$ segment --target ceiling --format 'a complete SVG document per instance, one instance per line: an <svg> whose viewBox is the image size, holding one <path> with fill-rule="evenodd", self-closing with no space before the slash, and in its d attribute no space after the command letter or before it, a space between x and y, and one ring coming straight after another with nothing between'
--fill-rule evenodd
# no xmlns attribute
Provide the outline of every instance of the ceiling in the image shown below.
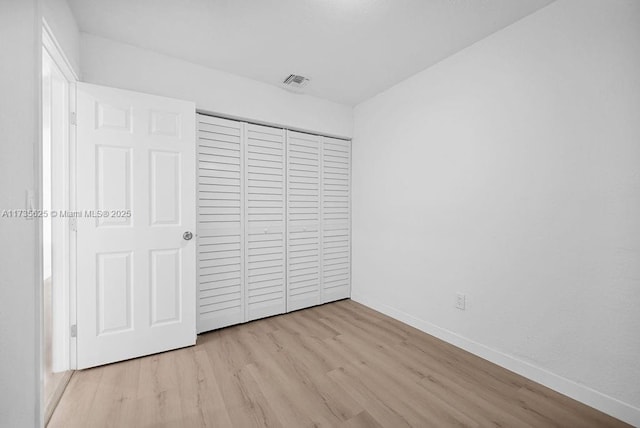
<svg viewBox="0 0 640 428"><path fill-rule="evenodd" d="M81 31L104 37L228 72L276 85L291 73L311 77L311 82L305 91L311 95L351 105L361 102L548 4L554 0L187 0L68 0Z"/></svg>

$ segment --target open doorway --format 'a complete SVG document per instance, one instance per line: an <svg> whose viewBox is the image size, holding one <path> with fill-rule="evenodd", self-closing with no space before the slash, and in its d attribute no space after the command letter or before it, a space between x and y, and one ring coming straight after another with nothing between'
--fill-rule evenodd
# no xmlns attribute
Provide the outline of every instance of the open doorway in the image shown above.
<svg viewBox="0 0 640 428"><path fill-rule="evenodd" d="M45 24L43 30L42 69L42 206L44 214L42 218L42 238L43 334L43 384L46 422L48 420L71 377L74 360L71 326L74 314L73 306L71 257L73 240L70 239L71 227L67 213L71 207L72 195L70 181L72 167L71 146L73 131L71 112L74 105L75 76Z"/></svg>

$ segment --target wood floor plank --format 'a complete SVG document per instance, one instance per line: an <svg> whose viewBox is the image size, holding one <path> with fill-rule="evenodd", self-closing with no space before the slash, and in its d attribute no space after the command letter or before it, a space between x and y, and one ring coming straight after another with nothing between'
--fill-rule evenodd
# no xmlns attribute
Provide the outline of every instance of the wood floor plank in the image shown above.
<svg viewBox="0 0 640 428"><path fill-rule="evenodd" d="M187 348L176 357L176 368L178 375L178 388L180 395L181 410L187 426L200 427L232 427L231 422L226 411L224 403L208 359L206 352L195 348Z"/></svg>
<svg viewBox="0 0 640 428"><path fill-rule="evenodd" d="M94 406L94 400L103 371L102 368L96 368L74 373L65 391L48 424L50 428L80 427L84 425Z"/></svg>
<svg viewBox="0 0 640 428"><path fill-rule="evenodd" d="M101 379L96 391L94 402L104 404L101 406L93 406L94 411L89 414L86 422L86 426L95 426L116 427L120 426L119 421L123 420L123 413L131 411L130 407L123 404L126 402L133 402L136 398L139 361L133 361L128 364L113 364L103 367Z"/></svg>
<svg viewBox="0 0 640 428"><path fill-rule="evenodd" d="M463 426L468 427L624 427L628 425L542 386L353 301L344 300L199 335L196 346L76 372L51 419L48 427L296 427L319 426L353 428L400 427L404 426L437 427Z"/></svg>
<svg viewBox="0 0 640 428"><path fill-rule="evenodd" d="M351 418L341 425L339 426L342 428L383 428L367 411L363 411Z"/></svg>
<svg viewBox="0 0 640 428"><path fill-rule="evenodd" d="M428 424L434 426L466 426L470 427L477 426L477 423L456 408L429 391L419 386L417 382L418 378L414 376L399 372L396 360L384 357L379 351L379 347L371 347L365 341L355 337L344 335L333 339L338 345L358 355L358 359L349 367L354 369L371 389L383 393L386 402L402 396L403 415L415 414L416 420L411 424L414 426Z"/></svg>
<svg viewBox="0 0 640 428"><path fill-rule="evenodd" d="M318 409L319 413L330 412L325 416L334 422L347 420L361 412L362 408L347 394L326 377L327 367L324 360L311 349L307 347L296 337L289 335L284 335L280 341L282 348L275 354L265 351L265 363L272 363L277 367L283 382L295 383L298 388L302 389L301 394L307 394L312 402L324 408ZM253 344L264 342L259 338L254 338Z"/></svg>
<svg viewBox="0 0 640 428"><path fill-rule="evenodd" d="M295 343L285 343L275 352L269 348L261 338L239 334L236 339L241 342L247 341L263 358L258 359L251 367L251 372L261 385L261 390L268 396L277 395L279 399L270 401L274 405L285 403L286 409L279 411L278 416L289 410L296 411L300 415L317 414L310 422L323 426L333 426L342 421L341 416L347 414L349 418L353 414L340 402L339 397L334 397L326 391L321 389L312 377L312 374L307 372L303 362L303 353L300 348L294 350Z"/></svg>
<svg viewBox="0 0 640 428"><path fill-rule="evenodd" d="M341 367L328 373L328 376L348 393L381 425L387 427L411 427L410 417L403 414L402 409L397 409L395 403L388 403L374 391L364 385L360 378L348 372L345 368Z"/></svg>
<svg viewBox="0 0 640 428"><path fill-rule="evenodd" d="M217 331L210 334L216 335L220 340L208 342L205 348L212 368L213 374L220 387L227 412L233 426L253 427L268 426L281 426L280 422L269 405L264 395L257 386L256 381L249 373L246 357L238 354L242 349L233 341L229 341L225 333Z"/></svg>

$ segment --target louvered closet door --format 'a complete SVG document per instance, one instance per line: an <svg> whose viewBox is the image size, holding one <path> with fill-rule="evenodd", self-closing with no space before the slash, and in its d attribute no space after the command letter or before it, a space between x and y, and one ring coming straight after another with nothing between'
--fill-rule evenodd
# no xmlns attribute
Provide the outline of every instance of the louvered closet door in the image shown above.
<svg viewBox="0 0 640 428"><path fill-rule="evenodd" d="M319 304L321 303L321 193L321 137L287 130L287 181L288 201L287 206L288 228L288 283L287 310L291 311Z"/></svg>
<svg viewBox="0 0 640 428"><path fill-rule="evenodd" d="M245 164L246 168L245 175L246 182L245 193L246 221L245 230L246 266L245 270L246 286L246 321L286 312L285 232L285 133L284 129L245 124Z"/></svg>
<svg viewBox="0 0 640 428"><path fill-rule="evenodd" d="M243 160L244 152L242 123L198 114L198 279L199 288L198 303L198 333L243 322L245 318L244 291L244 259L243 214L244 210L243 183L244 179Z"/></svg>
<svg viewBox="0 0 640 428"><path fill-rule="evenodd" d="M351 142L332 138L323 137L322 164L322 274L323 281L322 292L322 303L350 297L351 272L351 243L350 190Z"/></svg>

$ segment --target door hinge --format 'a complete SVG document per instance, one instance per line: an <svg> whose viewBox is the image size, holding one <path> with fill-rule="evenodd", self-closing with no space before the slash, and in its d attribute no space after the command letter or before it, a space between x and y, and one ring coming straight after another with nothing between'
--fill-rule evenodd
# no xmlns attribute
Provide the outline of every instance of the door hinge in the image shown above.
<svg viewBox="0 0 640 428"><path fill-rule="evenodd" d="M73 217L71 218L70 219L69 226L71 231L73 232L77 232L77 218Z"/></svg>
<svg viewBox="0 0 640 428"><path fill-rule="evenodd" d="M73 338L77 337L77 325L75 324L70 326L70 336Z"/></svg>
<svg viewBox="0 0 640 428"><path fill-rule="evenodd" d="M77 125L77 119L76 112L70 112L70 121L71 125Z"/></svg>

